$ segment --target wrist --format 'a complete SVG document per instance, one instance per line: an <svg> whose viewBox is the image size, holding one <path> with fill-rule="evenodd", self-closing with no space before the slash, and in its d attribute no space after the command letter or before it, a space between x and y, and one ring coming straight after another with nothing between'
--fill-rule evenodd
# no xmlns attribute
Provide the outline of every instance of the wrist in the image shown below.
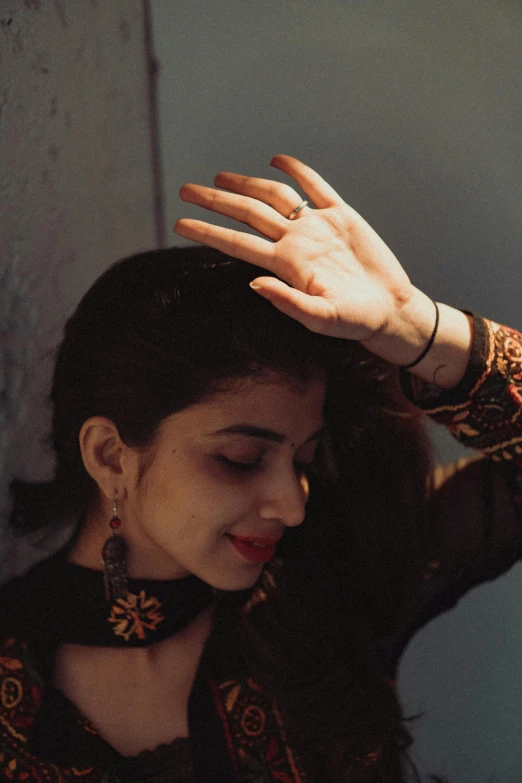
<svg viewBox="0 0 522 783"><path fill-rule="evenodd" d="M400 366L402 370L411 370L421 363L428 354L434 344L437 335L440 319L440 310L437 302L433 301L435 312L435 321L432 332L425 347L416 359L405 365Z"/></svg>
<svg viewBox="0 0 522 783"><path fill-rule="evenodd" d="M471 320L466 314L447 305L439 304L440 315L438 331L432 347L428 353L410 372L423 380L443 388L451 388L457 385L463 377L468 366L471 352L473 333Z"/></svg>
<svg viewBox="0 0 522 783"><path fill-rule="evenodd" d="M470 323L468 317L460 311L443 304L438 305L439 317L436 331L434 330L437 314L433 301L418 289L414 289L412 297L397 313L396 317L385 334L381 333L363 342L368 349L385 360L403 368L426 381L447 388L457 385L464 374L469 360L472 336Z"/></svg>
<svg viewBox="0 0 522 783"><path fill-rule="evenodd" d="M419 289L413 287L413 292L407 302L396 308L395 313L383 329L367 340L361 341L366 348L387 361L400 367L406 366L416 361L425 349L432 335L435 321L435 310L433 301Z"/></svg>

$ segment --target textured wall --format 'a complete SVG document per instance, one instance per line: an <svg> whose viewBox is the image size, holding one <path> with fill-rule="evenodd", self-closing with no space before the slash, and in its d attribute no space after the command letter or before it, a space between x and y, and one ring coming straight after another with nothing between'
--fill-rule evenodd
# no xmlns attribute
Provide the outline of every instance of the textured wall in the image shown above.
<svg viewBox="0 0 522 783"><path fill-rule="evenodd" d="M52 350L59 340L64 320L93 279L111 262L123 256L158 244L154 210L156 199L151 151L149 65L145 33L146 9L140 0L117 2L38 0L0 0L0 145L0 248L0 335L2 351L0 370L0 490L2 499L7 498L7 484L12 477L41 478L48 476L52 464L43 441L48 432L47 394ZM15 547L4 528L0 548L0 581L25 566L34 555ZM1 517L4 521L8 501L3 501Z"/></svg>

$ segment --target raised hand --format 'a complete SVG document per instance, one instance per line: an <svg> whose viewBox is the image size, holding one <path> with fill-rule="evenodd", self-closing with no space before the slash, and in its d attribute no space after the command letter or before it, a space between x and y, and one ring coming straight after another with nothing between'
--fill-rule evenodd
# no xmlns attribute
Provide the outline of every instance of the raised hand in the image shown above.
<svg viewBox="0 0 522 783"><path fill-rule="evenodd" d="M302 208L293 220L289 218L303 200L292 187L278 182L228 173L218 174L214 181L218 189L191 184L182 186L179 196L184 200L235 219L252 227L265 238L196 220L180 219L173 229L181 236L216 248L230 255L265 268L278 277L257 277L252 287L279 309L312 330L325 335L360 340L379 356L398 364L407 364L415 358L429 339L436 313L432 301L414 287L396 257L364 219L354 210L313 170L298 160L285 155L276 155L271 164L292 177L315 206Z"/></svg>

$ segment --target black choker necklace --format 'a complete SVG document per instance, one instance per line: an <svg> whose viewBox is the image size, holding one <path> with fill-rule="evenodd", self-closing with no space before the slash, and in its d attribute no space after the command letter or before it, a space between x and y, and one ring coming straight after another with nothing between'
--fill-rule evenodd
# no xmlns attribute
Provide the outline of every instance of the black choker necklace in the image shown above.
<svg viewBox="0 0 522 783"><path fill-rule="evenodd" d="M72 563L66 559L66 554L61 552L38 566L22 579L26 585L22 610L36 636L56 644L67 643L106 647L146 647L170 637L183 629L214 601L215 591L195 575L176 580L128 579L128 596L111 601L105 599L103 577L102 572Z"/></svg>

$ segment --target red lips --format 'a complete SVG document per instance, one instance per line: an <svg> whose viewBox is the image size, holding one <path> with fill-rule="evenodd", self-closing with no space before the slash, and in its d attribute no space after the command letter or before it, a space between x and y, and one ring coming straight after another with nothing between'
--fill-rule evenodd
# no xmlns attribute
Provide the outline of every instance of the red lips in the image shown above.
<svg viewBox="0 0 522 783"><path fill-rule="evenodd" d="M228 534L227 535L231 542L239 553L248 560L253 563L258 564L266 562L275 555L276 547L279 538L272 538L248 536L239 536Z"/></svg>

